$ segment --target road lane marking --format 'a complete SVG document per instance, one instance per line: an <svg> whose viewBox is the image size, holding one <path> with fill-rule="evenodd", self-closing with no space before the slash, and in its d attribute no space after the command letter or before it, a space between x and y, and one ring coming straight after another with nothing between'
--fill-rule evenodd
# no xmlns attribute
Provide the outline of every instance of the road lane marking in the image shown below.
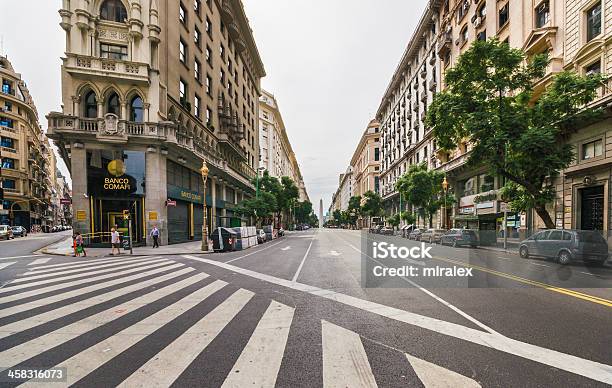
<svg viewBox="0 0 612 388"><path fill-rule="evenodd" d="M595 274L587 272L579 271L578 272L580 273L593 276L597 276Z"/></svg>
<svg viewBox="0 0 612 388"><path fill-rule="evenodd" d="M291 249L291 246L288 246L280 249L283 251L286 251Z"/></svg>
<svg viewBox="0 0 612 388"><path fill-rule="evenodd" d="M334 250L332 250L331 252L330 250L330 255L334 256L338 256L342 255L338 252Z"/></svg>
<svg viewBox="0 0 612 388"><path fill-rule="evenodd" d="M251 291L240 289L233 294L221 304L182 334L131 375L118 386L126 388L139 387L169 387L180 375L232 320L242 309L254 295Z"/></svg>
<svg viewBox="0 0 612 388"><path fill-rule="evenodd" d="M118 268L114 268L106 269L99 271L86 272L73 275L66 276L43 280L22 284L18 284L14 286L12 282L0 290L0 294L14 291L55 282L60 281L64 281L90 275L94 275L102 273L107 273L107 271L120 270L140 266L144 264L154 263L159 262L167 264L172 263L172 261L165 259L159 259L148 262L150 263L139 263L128 265Z"/></svg>
<svg viewBox="0 0 612 388"><path fill-rule="evenodd" d="M254 251L236 258L227 261L224 263L230 263L247 257L257 253L261 252L279 244L283 243L285 241L279 241L279 242L269 245L261 249L255 250Z"/></svg>
<svg viewBox="0 0 612 388"><path fill-rule="evenodd" d="M366 353L359 335L351 331L323 320L322 321L322 345L323 373L323 387L328 388L360 387L369 388L375 388L377 385Z"/></svg>
<svg viewBox="0 0 612 388"><path fill-rule="evenodd" d="M118 333L90 347L55 366L59 368L64 367L71 371L67 377L66 385L70 386L132 346L157 330L175 319L180 315L197 305L214 293L227 285L225 281L217 280L216 281L190 294L150 316L130 326ZM39 383L32 383L33 388L39 387ZM29 387L28 383L21 387Z"/></svg>
<svg viewBox="0 0 612 388"><path fill-rule="evenodd" d="M184 254L182 257L219 267L227 270L294 290L300 291L330 300L396 321L423 328L427 330L463 340L502 352L550 366L608 384L612 384L612 366L520 341L509 338L498 333L494 334L480 330L402 310L337 292L301 283L295 282L209 259Z"/></svg>
<svg viewBox="0 0 612 388"><path fill-rule="evenodd" d="M0 270L1 270L12 265L18 263L16 262L10 262L6 263L1 263L0 266Z"/></svg>
<svg viewBox="0 0 612 388"><path fill-rule="evenodd" d="M408 354L405 354L414 371L425 387L450 387L473 388L479 388L482 386L472 379L437 365L412 356Z"/></svg>
<svg viewBox="0 0 612 388"><path fill-rule="evenodd" d="M121 287L120 284L125 283L162 272L166 271L169 269L179 269L185 266L182 264L178 263L173 266L154 269L146 271L143 270L158 267L160 265L144 268L139 268L139 272L133 275L126 277L124 277L100 284L95 284L87 287L74 289L63 293L44 298L38 299L34 301L20 304L12 307L0 309L0 318L27 311L36 308L58 302L64 301L64 300L108 287ZM79 301L77 303L81 303L84 301Z"/></svg>
<svg viewBox="0 0 612 388"><path fill-rule="evenodd" d="M143 270L162 267L165 270L176 268L176 265L167 265L171 262L162 262L142 267L134 268L119 272L114 272L103 275L90 278L81 279L79 280L66 283L62 283L42 288L37 288L33 290L19 293L8 296L0 297L0 303L12 302L33 296L37 296L45 293L62 289L66 289L80 285L114 277L125 279L121 276L142 273Z"/></svg>
<svg viewBox="0 0 612 388"><path fill-rule="evenodd" d="M66 326L64 326L42 336L28 340L0 353L0 358L15 366L35 356L87 333L99 327L119 319L132 312L144 306L154 303L172 293L179 291L183 288L195 283L200 279L197 275L188 278L176 283L172 283L164 287L147 291L146 294L110 308L99 313L87 317ZM164 275L164 278L175 276L174 277L180 276L175 274ZM159 283L163 282L162 278L152 279ZM191 268L192 273L196 273L195 269Z"/></svg>
<svg viewBox="0 0 612 388"><path fill-rule="evenodd" d="M584 293L539 282L502 272L456 260L435 256L432 258L439 260L475 269L509 279L522 283L531 285L549 290L555 292L603 305L607 307L612 307L612 300L609 300Z"/></svg>
<svg viewBox="0 0 612 388"><path fill-rule="evenodd" d="M306 259L309 253L315 238L316 234L317 233L313 234L312 238L305 254L297 270L292 279L293 282L296 282L302 269Z"/></svg>
<svg viewBox="0 0 612 388"><path fill-rule="evenodd" d="M273 300L256 327L247 344L229 373L222 386L224 388L238 388L250 386L261 387L274 387L281 365L295 309Z"/></svg>
<svg viewBox="0 0 612 388"><path fill-rule="evenodd" d="M4 257L0 257L0 260L10 260L14 259L23 258L38 257L43 255L37 254L35 255L30 255L18 256Z"/></svg>
<svg viewBox="0 0 612 388"><path fill-rule="evenodd" d="M37 259L27 265L30 266L44 264L51 260L51 259L52 258L49 257L45 258Z"/></svg>
<svg viewBox="0 0 612 388"><path fill-rule="evenodd" d="M532 262L529 263L536 266L545 267L550 267L549 265L543 264Z"/></svg>
<svg viewBox="0 0 612 388"><path fill-rule="evenodd" d="M110 301L118 297L137 291L166 280L190 273L194 270L189 268L184 269L139 283L115 290L55 309L20 320L0 327L0 339L18 332L21 332L54 320L59 319L74 313L93 306ZM193 279L199 278L198 280L204 279L208 275L202 274L188 278ZM100 287L104 287L103 283Z"/></svg>
<svg viewBox="0 0 612 388"><path fill-rule="evenodd" d="M415 282L405 277L400 277L405 281L409 283L414 287L433 298L437 301L471 322L492 334L499 334L499 333L462 310L435 294L429 290L421 286ZM382 263L368 255L363 253L362 251L353 245L349 242L341 238L343 241L353 249L371 260L384 267L387 267ZM425 263L420 265L425 265Z"/></svg>
<svg viewBox="0 0 612 388"><path fill-rule="evenodd" d="M505 257L497 256L498 259L501 259L510 261L513 259Z"/></svg>

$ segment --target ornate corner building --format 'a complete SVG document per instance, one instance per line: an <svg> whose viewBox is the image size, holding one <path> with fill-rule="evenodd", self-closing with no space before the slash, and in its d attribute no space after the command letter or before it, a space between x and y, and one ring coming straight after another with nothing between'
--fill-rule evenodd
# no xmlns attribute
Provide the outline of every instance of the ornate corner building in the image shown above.
<svg viewBox="0 0 612 388"><path fill-rule="evenodd" d="M126 233L128 224L121 216L123 210L130 210L133 239L137 245L146 243L148 232L155 224L160 229L162 244L200 239L205 207L210 229L228 223L238 202L255 193L251 181L259 162L258 105L261 78L266 76L241 0L64 0L60 11L61 25L66 34L66 52L61 70L63 111L49 113L49 137L54 139L71 172L73 183L73 220L75 229L92 235L95 242L108 243L108 231L115 226ZM210 168L205 197L203 183L199 170L204 159Z"/></svg>
<svg viewBox="0 0 612 388"><path fill-rule="evenodd" d="M4 197L0 204L0 224L19 225L31 230L36 227L45 230L53 226L56 221L53 215L51 198L54 192L55 182L56 160L48 139L43 132L39 122L37 109L25 83L6 57L0 57L0 142L1 158L0 175Z"/></svg>

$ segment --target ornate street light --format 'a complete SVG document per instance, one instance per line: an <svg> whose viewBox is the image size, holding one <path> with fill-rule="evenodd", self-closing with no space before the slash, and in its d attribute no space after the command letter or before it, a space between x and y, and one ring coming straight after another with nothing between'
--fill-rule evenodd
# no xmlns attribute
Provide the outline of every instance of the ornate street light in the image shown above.
<svg viewBox="0 0 612 388"><path fill-rule="evenodd" d="M200 170L203 182L203 215L202 236L202 240L201 251L209 251L209 243L207 227L207 213L206 194L207 182L209 171L209 169L207 165L206 160L202 160L204 161Z"/></svg>

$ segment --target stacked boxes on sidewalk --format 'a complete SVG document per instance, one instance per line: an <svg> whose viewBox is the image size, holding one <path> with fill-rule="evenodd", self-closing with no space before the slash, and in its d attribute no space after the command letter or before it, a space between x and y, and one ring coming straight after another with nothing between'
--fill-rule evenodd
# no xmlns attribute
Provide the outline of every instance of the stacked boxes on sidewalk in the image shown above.
<svg viewBox="0 0 612 388"><path fill-rule="evenodd" d="M254 246L257 246L256 229L254 226L243 226L241 227L237 227L233 228L236 234L236 250L244 250Z"/></svg>

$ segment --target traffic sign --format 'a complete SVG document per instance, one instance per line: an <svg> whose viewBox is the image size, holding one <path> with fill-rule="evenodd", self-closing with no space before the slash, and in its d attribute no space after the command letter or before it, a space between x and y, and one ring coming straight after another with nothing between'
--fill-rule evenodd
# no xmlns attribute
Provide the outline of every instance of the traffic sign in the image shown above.
<svg viewBox="0 0 612 388"><path fill-rule="evenodd" d="M171 206L175 207L177 204L178 203L174 200L167 200L166 202L166 206Z"/></svg>

